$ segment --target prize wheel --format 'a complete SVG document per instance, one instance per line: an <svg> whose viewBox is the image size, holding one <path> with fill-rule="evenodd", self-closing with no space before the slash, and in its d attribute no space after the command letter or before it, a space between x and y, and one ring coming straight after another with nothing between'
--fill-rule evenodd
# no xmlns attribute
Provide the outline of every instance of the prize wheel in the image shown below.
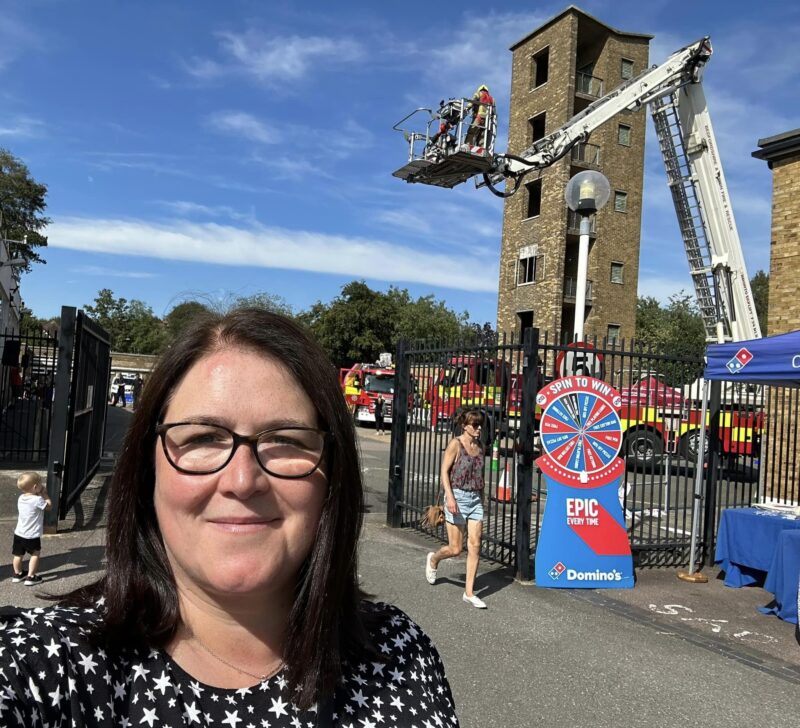
<svg viewBox="0 0 800 728"><path fill-rule="evenodd" d="M591 391L572 390L560 393L547 403L540 420L540 436L543 455L537 462L543 471L576 486L591 487L607 483L619 474L624 467L624 461L618 457L622 441L622 430L617 409L609 399Z"/></svg>

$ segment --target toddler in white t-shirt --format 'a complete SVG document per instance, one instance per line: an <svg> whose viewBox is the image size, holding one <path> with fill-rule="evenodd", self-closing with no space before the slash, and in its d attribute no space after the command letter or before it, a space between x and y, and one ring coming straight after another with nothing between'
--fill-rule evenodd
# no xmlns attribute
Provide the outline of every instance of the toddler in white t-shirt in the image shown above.
<svg viewBox="0 0 800 728"><path fill-rule="evenodd" d="M44 488L40 475L34 472L25 472L20 475L17 481L17 486L22 493L18 499L18 521L15 529L12 549L13 559L13 582L24 581L27 587L41 582L41 577L37 573L40 558L41 538L44 528L44 511L51 509L52 503ZM26 553L30 554L27 577L23 572L22 567L23 558Z"/></svg>

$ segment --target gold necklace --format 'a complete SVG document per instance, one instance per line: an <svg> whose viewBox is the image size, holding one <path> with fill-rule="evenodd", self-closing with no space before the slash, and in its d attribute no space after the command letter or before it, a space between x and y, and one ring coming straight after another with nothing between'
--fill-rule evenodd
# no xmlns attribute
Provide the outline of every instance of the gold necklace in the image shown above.
<svg viewBox="0 0 800 728"><path fill-rule="evenodd" d="M193 640L206 652L215 659L229 667L241 673L264 682L273 677L284 667L284 663L282 659L273 670L267 673L259 675L248 671L226 660L215 653L199 639L193 632L189 637Z"/></svg>

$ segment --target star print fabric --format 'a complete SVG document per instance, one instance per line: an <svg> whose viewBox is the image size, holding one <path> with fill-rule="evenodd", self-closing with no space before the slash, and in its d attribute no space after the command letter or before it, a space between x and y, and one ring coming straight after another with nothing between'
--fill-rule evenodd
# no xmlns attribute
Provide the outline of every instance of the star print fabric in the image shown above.
<svg viewBox="0 0 800 728"><path fill-rule="evenodd" d="M300 711L294 707L283 671L252 687L235 690L217 688L197 682L161 650L127 650L112 654L93 646L86 637L101 618L100 610L59 607L23 609L0 607L0 726L28 728L158 728L178 726L245 728L314 728L321 725L347 728L450 728L459 726L441 658L427 636L406 614L391 605L363 602L363 607L377 655L364 655L364 659L347 662L332 703L324 710Z"/></svg>

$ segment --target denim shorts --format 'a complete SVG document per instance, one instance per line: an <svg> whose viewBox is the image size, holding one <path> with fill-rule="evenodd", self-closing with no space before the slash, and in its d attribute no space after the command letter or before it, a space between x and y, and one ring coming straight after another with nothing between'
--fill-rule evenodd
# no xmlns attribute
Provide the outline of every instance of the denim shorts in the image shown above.
<svg viewBox="0 0 800 728"><path fill-rule="evenodd" d="M444 508L446 521L454 525L463 526L467 520L471 520L482 521L484 515L482 499L482 491L467 491L455 488L454 487L453 492L459 511L457 514L452 514L446 507Z"/></svg>

